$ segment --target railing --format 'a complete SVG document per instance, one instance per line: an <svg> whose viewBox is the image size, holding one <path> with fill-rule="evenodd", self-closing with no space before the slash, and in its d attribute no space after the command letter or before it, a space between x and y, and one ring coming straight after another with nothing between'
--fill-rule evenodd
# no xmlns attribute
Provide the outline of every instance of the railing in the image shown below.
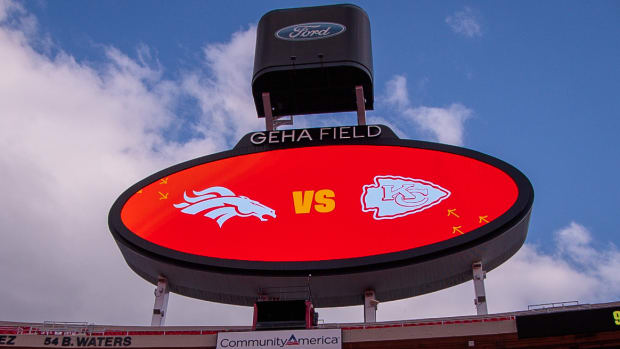
<svg viewBox="0 0 620 349"><path fill-rule="evenodd" d="M46 322L41 326L34 326L30 327L26 326L8 326L0 327L0 334L49 335L72 335L95 336L130 336L153 335L214 335L220 332L226 332L244 330L250 330L252 327L246 327L207 329L184 330L174 329L169 330L161 329L155 329L125 330L98 328L93 324L81 323ZM460 324L475 323L484 323L515 320L515 316L510 316L470 317L457 319L421 321L417 320L388 322L355 324L351 323L345 324L327 324L319 325L318 328L339 328L343 330L352 330L375 329L395 327L405 327Z"/></svg>
<svg viewBox="0 0 620 349"><path fill-rule="evenodd" d="M89 334L93 334L95 329L95 325L87 322L66 322L48 321L44 321L43 327L39 330L45 334L58 335L68 335Z"/></svg>
<svg viewBox="0 0 620 349"><path fill-rule="evenodd" d="M58 328L55 330L44 329L41 327L13 326L2 326L0 329L0 334L34 335L61 335L65 336L72 335L95 336L128 336L151 335L212 335L221 332L232 331L223 329L217 330L111 330L101 329L81 332L77 331L61 330ZM252 328L247 326L246 330L250 330Z"/></svg>
<svg viewBox="0 0 620 349"><path fill-rule="evenodd" d="M579 305L579 301L568 301L566 302L559 302L547 303L531 305L528 305L528 310L542 310L546 309L559 308L571 306L575 306Z"/></svg>
<svg viewBox="0 0 620 349"><path fill-rule="evenodd" d="M410 321L390 322L359 324L330 324L322 328L329 328L331 327L340 328L344 330L351 330L374 329L396 327L410 327L421 326L444 325L478 323L483 323L515 320L515 316L509 316L490 317L480 318L468 318L447 320L425 321Z"/></svg>

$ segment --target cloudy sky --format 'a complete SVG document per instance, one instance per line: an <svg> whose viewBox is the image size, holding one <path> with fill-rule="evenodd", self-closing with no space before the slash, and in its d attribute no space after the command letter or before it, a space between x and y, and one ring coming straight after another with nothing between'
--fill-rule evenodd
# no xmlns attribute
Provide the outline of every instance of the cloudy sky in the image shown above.
<svg viewBox="0 0 620 349"><path fill-rule="evenodd" d="M107 228L107 213L115 198L129 186L152 173L172 164L232 147L243 134L265 127L256 117L250 90L256 23L269 10L291 6L287 1L235 2L193 1L17 2L0 0L0 180L3 198L0 202L0 320L25 321L86 321L101 324L149 325L154 287L128 269ZM358 2L371 18L374 62L376 109L368 113L369 122L389 124L402 137L461 145L492 155L515 165L531 179L536 195L528 239L522 249L505 264L489 273L486 283L490 313L524 309L531 304L576 300L582 303L617 301L620 297L620 236L616 219L620 211L618 132L620 128L620 3L612 1L586 2L564 1L537 2L395 1L386 6L383 2ZM474 314L472 283L466 284L412 299L379 304L379 321ZM171 294L167 324L242 325L251 324L251 309L210 303ZM362 321L362 307L319 310L326 323ZM355 115L300 117L295 126L354 124ZM300 1L296 6L325 3Z"/></svg>

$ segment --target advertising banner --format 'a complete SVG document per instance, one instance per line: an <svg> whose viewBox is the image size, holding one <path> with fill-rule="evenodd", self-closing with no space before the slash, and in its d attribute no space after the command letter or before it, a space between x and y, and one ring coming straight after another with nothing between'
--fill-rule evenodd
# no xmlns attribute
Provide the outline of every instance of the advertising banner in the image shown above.
<svg viewBox="0 0 620 349"><path fill-rule="evenodd" d="M297 349L331 349L342 348L342 344L341 329L322 329L320 330L295 330L273 331L232 332L222 332L218 333L217 342L217 349L242 348L276 349L285 348L292 346Z"/></svg>

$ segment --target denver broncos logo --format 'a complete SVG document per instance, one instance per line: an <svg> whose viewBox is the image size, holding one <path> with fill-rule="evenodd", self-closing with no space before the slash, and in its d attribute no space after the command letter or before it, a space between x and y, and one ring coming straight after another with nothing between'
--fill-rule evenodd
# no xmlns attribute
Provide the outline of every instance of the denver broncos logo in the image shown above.
<svg viewBox="0 0 620 349"><path fill-rule="evenodd" d="M194 196L190 196L184 191L184 202L172 205L176 208L181 209L181 212L188 214L196 214L200 212L205 212L204 216L216 220L220 228L229 219L236 216L243 217L255 216L262 221L268 220L263 216L270 216L276 219L276 214L274 210L256 201L249 199L248 197L235 195L232 191L224 187L219 186L215 186L199 191L193 191Z"/></svg>

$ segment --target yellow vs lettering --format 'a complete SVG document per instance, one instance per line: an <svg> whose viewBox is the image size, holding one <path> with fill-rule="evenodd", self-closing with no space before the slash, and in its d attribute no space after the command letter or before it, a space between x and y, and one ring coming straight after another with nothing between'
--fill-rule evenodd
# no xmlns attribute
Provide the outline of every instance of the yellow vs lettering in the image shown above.
<svg viewBox="0 0 620 349"><path fill-rule="evenodd" d="M297 214L304 214L309 213L314 206L314 210L320 213L325 213L333 211L335 208L335 194L333 190L327 189L316 190L316 193L314 190L298 191L292 192L295 212ZM315 206L312 202L316 202Z"/></svg>

